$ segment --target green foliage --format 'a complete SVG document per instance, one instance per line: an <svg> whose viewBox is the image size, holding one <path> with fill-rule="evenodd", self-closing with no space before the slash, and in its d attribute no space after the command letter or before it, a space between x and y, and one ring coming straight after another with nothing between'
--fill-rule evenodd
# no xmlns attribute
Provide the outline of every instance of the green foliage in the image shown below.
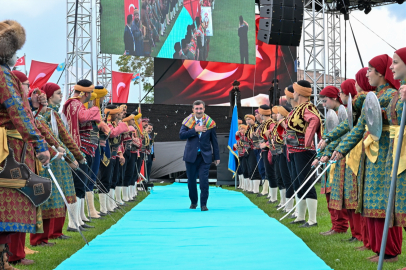
<svg viewBox="0 0 406 270"><path fill-rule="evenodd" d="M294 233L305 242L308 247L314 252L328 265L333 269L338 270L373 270L377 269L377 264L365 259L376 254L369 250L363 251L358 251L353 248L363 246L362 242L349 242L344 240L351 238L350 227L346 233L338 234L327 236L319 235L320 232L325 232L331 229L331 221L329 212L327 208L327 204L325 195L320 195L320 184L316 184L316 189L318 196L318 209L317 216L318 226L309 228L299 228L299 225L288 224L293 220L286 218L280 222L290 229ZM248 194L244 192L245 196L272 218L279 220L285 213L277 211L274 204L267 204L266 196L259 197L255 194ZM383 269L388 270L400 269L406 266L406 260L405 256L400 255L397 263L385 263ZM234 187L226 187L222 187L229 190L235 190ZM403 241L402 251L406 249L405 241ZM271 232L260 232L263 233L273 233ZM402 239L405 239L405 234ZM270 266L273 264L270 261Z"/></svg>
<svg viewBox="0 0 406 270"><path fill-rule="evenodd" d="M140 80L143 85L143 93L141 98L143 98L147 92L152 87L151 82L154 78L154 57L130 56L120 56L116 63L119 67L119 71L121 72L136 73L140 73L140 78L133 82L137 86ZM143 101L143 103L154 103L154 88L148 95Z"/></svg>

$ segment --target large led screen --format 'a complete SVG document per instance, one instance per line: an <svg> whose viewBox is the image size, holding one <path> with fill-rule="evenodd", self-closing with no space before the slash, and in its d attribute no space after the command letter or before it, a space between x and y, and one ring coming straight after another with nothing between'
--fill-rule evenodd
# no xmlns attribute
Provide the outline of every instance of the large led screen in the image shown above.
<svg viewBox="0 0 406 270"><path fill-rule="evenodd" d="M108 54L147 56L162 58L212 61L232 63L255 64L255 1L251 0L101 0L101 31L100 35L101 43L101 52Z"/></svg>
<svg viewBox="0 0 406 270"><path fill-rule="evenodd" d="M242 101L242 106L257 106L261 104L269 103L268 91L271 87L275 77L276 45L269 45L257 40L256 49L256 65L236 64L202 61L158 59L155 59L155 80L156 84L154 92L154 102L157 104L192 104L196 99L201 99L210 105L225 105L229 103L229 91L232 90L232 85L235 80L239 81ZM296 81L297 75L295 69L296 47L279 46L278 51L278 60L276 66L279 88L282 90L289 85ZM157 81L162 76L158 83Z"/></svg>

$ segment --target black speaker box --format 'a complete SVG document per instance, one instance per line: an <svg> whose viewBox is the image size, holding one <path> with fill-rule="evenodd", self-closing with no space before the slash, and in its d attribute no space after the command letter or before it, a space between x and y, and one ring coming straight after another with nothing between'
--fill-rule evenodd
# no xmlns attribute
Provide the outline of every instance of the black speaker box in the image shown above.
<svg viewBox="0 0 406 270"><path fill-rule="evenodd" d="M261 0L260 17L259 25L258 40L262 41L269 44L292 46L299 46L302 32L303 18L303 0Z"/></svg>

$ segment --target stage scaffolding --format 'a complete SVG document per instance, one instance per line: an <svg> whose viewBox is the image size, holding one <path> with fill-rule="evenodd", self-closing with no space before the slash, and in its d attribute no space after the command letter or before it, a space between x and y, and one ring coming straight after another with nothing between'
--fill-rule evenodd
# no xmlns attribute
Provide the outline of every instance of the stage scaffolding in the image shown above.
<svg viewBox="0 0 406 270"><path fill-rule="evenodd" d="M75 0L67 0L67 29L66 27L67 35L66 59L65 76L65 89L64 98L67 99L71 91L76 82L82 79L87 79L93 81L93 60L92 21L92 0L79 0L77 8ZM76 8L77 12L76 37L74 37L75 27L75 18ZM74 42L75 44L73 49Z"/></svg>

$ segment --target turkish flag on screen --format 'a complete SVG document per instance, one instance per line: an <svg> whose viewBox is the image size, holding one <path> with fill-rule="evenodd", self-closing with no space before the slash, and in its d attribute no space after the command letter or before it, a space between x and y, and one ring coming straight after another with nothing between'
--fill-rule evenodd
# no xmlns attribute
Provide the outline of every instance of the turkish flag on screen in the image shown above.
<svg viewBox="0 0 406 270"><path fill-rule="evenodd" d="M32 60L29 74L28 78L30 83L30 87L31 89L40 88L45 84L46 84L58 66L58 64L47 63L38 61Z"/></svg>
<svg viewBox="0 0 406 270"><path fill-rule="evenodd" d="M21 66L25 65L25 56L21 56L23 57L18 58L18 60L17 60L15 65L13 66Z"/></svg>
<svg viewBox="0 0 406 270"><path fill-rule="evenodd" d="M135 8L139 9L138 6L138 0L124 0L124 13L125 15L124 20L124 25L128 24L127 23L127 17L130 13L132 16Z"/></svg>
<svg viewBox="0 0 406 270"><path fill-rule="evenodd" d="M112 71L112 91L113 103L126 103L128 102L128 98L131 81L133 74L131 73L125 73Z"/></svg>

